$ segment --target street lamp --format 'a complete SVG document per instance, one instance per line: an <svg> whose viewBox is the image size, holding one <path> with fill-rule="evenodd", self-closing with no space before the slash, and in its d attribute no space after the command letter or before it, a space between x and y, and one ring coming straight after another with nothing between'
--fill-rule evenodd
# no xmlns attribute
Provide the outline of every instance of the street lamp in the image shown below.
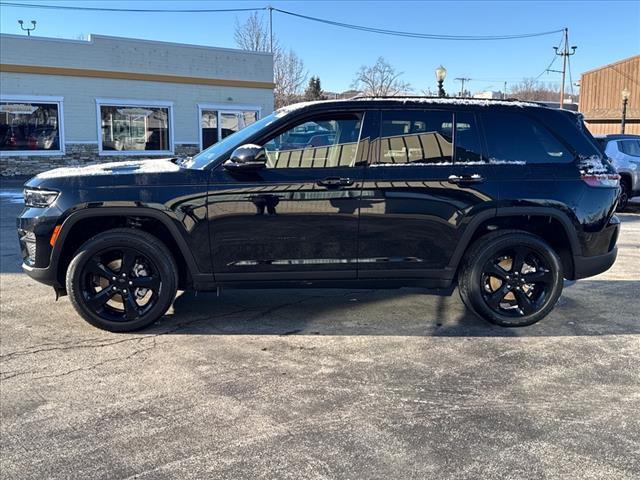
<svg viewBox="0 0 640 480"><path fill-rule="evenodd" d="M439 97L443 97L446 95L443 87L443 83L445 79L447 71L441 64L437 69L436 67L435 73L437 81L438 89L438 95Z"/></svg>
<svg viewBox="0 0 640 480"><path fill-rule="evenodd" d="M627 111L627 106L630 95L630 91L626 88L624 88L621 93L622 101L622 112L621 129L621 133L624 134L625 132L626 115Z"/></svg>

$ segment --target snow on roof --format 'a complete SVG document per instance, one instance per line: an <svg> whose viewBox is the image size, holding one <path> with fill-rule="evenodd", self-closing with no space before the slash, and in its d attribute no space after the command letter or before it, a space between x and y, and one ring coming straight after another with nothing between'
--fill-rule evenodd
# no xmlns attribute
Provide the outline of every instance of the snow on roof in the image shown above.
<svg viewBox="0 0 640 480"><path fill-rule="evenodd" d="M353 101L387 101L403 103L420 103L429 104L452 105L487 106L497 105L515 107L545 107L539 103L513 100L496 100L488 99L436 97L369 97L363 96L348 99L322 100L302 102L282 107L275 112L277 117L281 117L299 109L318 104L325 103L341 103Z"/></svg>

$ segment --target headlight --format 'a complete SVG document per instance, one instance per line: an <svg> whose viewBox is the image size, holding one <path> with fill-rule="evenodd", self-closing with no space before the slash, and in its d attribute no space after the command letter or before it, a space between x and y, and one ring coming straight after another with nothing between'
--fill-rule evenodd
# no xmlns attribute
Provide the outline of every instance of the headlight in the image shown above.
<svg viewBox="0 0 640 480"><path fill-rule="evenodd" d="M24 200L25 206L30 207L35 207L42 208L51 206L55 202L60 192L49 190L27 189L29 188L23 190Z"/></svg>

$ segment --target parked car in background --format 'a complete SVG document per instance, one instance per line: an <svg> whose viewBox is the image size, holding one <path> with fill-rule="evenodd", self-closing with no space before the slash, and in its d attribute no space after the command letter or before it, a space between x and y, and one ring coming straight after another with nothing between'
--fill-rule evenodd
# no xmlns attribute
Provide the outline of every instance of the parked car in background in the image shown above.
<svg viewBox="0 0 640 480"><path fill-rule="evenodd" d="M640 135L613 134L615 135L597 136L596 138L606 154L611 160L613 165L621 176L621 192L618 205L619 210L626 208L630 199L640 195Z"/></svg>
<svg viewBox="0 0 640 480"><path fill-rule="evenodd" d="M58 294L68 294L78 313L91 324L110 331L128 331L145 327L161 317L173 302L177 289L328 287L390 288L415 285L450 294L456 285L466 306L480 317L502 326L526 326L543 319L555 306L563 288L563 279L582 279L605 271L615 262L620 221L613 213L619 194L619 177L576 114L531 103L461 99L415 98L362 98L299 104L281 109L215 144L193 158L137 161L52 170L29 180L25 186L25 208L17 222L25 271L37 280L53 286Z"/></svg>

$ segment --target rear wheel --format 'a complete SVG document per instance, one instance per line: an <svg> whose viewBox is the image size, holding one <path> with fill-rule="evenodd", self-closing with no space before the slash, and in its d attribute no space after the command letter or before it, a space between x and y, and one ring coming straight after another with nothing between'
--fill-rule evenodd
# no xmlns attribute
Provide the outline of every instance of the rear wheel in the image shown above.
<svg viewBox="0 0 640 480"><path fill-rule="evenodd" d="M623 211L628 205L629 200L630 196L630 185L628 180L624 176L620 182L621 192L618 200L618 204L617 211Z"/></svg>
<svg viewBox="0 0 640 480"><path fill-rule="evenodd" d="M471 248L465 257L459 276L459 292L466 306L479 316L495 324L514 327L531 325L545 317L554 307L562 291L563 281L562 265L558 256L546 242L537 236L522 231L504 231L490 234L480 238Z"/></svg>
<svg viewBox="0 0 640 480"><path fill-rule="evenodd" d="M166 312L175 298L177 286L177 270L174 259L164 244L148 233L130 229L115 229L101 233L85 243L78 251L67 269L66 284L70 299L75 309L86 321L99 328L114 332L123 332L136 330L147 326L154 322Z"/></svg>

